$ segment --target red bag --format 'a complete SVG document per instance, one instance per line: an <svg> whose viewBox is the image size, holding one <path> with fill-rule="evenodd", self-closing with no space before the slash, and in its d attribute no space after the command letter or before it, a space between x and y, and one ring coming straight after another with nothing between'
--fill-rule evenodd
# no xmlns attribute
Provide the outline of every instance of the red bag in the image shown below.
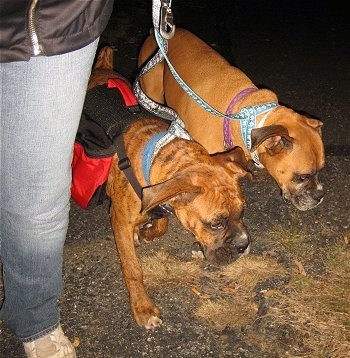
<svg viewBox="0 0 350 358"><path fill-rule="evenodd" d="M74 144L74 154L72 164L72 179L71 196L76 203L81 207L85 209L94 207L102 203L106 199L105 190L105 186L113 160L113 156L104 158L94 158L87 156L82 145L76 141Z"/></svg>
<svg viewBox="0 0 350 358"><path fill-rule="evenodd" d="M116 149L114 141L131 122L145 115L145 113L140 107L129 85L121 79L117 78L108 80L108 85L101 85L89 90L86 96L83 111L79 125L74 146L74 150L72 164L72 176L71 197L79 206L85 209L90 209L102 203L106 198L105 188L107 180Z"/></svg>

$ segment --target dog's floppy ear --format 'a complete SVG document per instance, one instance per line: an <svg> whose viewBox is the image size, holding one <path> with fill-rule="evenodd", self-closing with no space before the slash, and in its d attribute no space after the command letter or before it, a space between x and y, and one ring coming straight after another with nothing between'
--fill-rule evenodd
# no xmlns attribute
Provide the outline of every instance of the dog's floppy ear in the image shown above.
<svg viewBox="0 0 350 358"><path fill-rule="evenodd" d="M238 146L236 146L228 151L212 154L211 156L220 161L222 165L226 166L228 168L236 174L241 177L248 175L251 180L252 178L252 174L255 167L253 160L247 160L244 152L242 148Z"/></svg>
<svg viewBox="0 0 350 358"><path fill-rule="evenodd" d="M251 141L252 143L251 148L251 152L255 151L262 143L270 155L278 154L282 149L288 149L292 148L293 142L293 138L289 136L289 133L287 128L281 125L272 125L270 126L265 126L261 128L256 128L251 131Z"/></svg>
<svg viewBox="0 0 350 358"><path fill-rule="evenodd" d="M144 214L145 213L154 207L160 204L167 202L172 199L179 199L187 201L191 201L200 193L201 189L197 186L193 185L190 181L188 175L180 175L158 184L143 188L142 193L142 206L141 213Z"/></svg>
<svg viewBox="0 0 350 358"><path fill-rule="evenodd" d="M323 123L323 122L317 119L312 118L305 116L303 116L303 117L307 124L308 125L313 128L316 129L320 136L322 136L321 127L322 129Z"/></svg>

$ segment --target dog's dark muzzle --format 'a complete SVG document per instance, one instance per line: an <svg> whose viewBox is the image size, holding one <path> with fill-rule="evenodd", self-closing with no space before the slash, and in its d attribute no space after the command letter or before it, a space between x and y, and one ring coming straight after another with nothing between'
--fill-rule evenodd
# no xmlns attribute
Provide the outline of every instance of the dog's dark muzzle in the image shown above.
<svg viewBox="0 0 350 358"><path fill-rule="evenodd" d="M299 190L295 190L293 193L286 191L282 193L284 199L290 201L298 210L302 211L306 211L314 208L320 204L323 200L325 193L322 184L318 183L311 187L301 188Z"/></svg>
<svg viewBox="0 0 350 358"><path fill-rule="evenodd" d="M250 251L250 245L251 241L248 232L244 229L233 235L228 236L220 243L214 244L213 246L203 247L197 241L196 246L203 252L204 256L207 260L216 264L222 265L227 264L238 259L240 256L248 254Z"/></svg>

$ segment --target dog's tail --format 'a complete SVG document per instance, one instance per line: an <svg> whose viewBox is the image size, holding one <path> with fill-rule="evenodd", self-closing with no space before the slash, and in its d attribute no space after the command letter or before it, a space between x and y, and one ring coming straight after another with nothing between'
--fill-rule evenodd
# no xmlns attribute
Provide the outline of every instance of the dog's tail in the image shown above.
<svg viewBox="0 0 350 358"><path fill-rule="evenodd" d="M113 70L113 57L114 53L113 52L113 48L109 46L104 46L99 52L94 67L94 69L102 69Z"/></svg>

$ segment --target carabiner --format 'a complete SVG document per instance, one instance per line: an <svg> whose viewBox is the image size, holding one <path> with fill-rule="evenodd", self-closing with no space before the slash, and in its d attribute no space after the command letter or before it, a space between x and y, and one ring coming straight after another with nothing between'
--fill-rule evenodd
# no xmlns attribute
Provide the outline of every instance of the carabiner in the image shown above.
<svg viewBox="0 0 350 358"><path fill-rule="evenodd" d="M162 2L160 12L160 33L164 39L168 40L172 38L174 36L175 30L175 26L173 23L173 16L170 4L169 5L170 0L162 0Z"/></svg>

